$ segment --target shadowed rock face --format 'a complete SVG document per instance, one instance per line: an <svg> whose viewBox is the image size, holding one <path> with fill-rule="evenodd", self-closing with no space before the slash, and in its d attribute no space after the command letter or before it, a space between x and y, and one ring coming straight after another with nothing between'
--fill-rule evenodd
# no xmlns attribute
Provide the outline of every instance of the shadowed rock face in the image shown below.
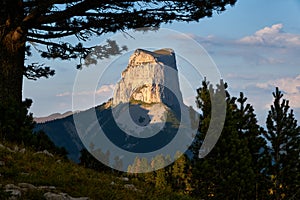
<svg viewBox="0 0 300 200"><path fill-rule="evenodd" d="M140 101L146 103L163 103L169 106L174 106L175 98L177 98L177 101L182 101L182 96L179 88L179 84L177 70L175 55L174 51L171 49L161 49L153 52L141 49L137 49L130 58L127 68L122 73L122 77L116 86L113 98L113 105L117 105L121 103L125 103L133 101Z"/></svg>

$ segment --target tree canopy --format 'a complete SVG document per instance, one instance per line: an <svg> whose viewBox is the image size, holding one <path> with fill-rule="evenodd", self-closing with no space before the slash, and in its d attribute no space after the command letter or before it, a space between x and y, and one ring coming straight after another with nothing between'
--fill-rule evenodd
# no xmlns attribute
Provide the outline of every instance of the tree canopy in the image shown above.
<svg viewBox="0 0 300 200"><path fill-rule="evenodd" d="M95 48L91 47L84 47L81 43L75 44L54 40L69 36L76 36L79 40L84 41L88 40L92 36L110 32L123 31L130 29L148 27L158 27L162 23L169 23L175 20L187 22L196 21L204 17L211 17L214 11L220 12L225 10L227 4L233 5L237 0L204 0L182 1L183 0L163 1L157 0L153 1L149 0L141 1L115 1L107 0L103 1L87 0L6 0L2 2L1 17L2 15L1 25L5 24L5 28L0 31L1 35L5 35L7 30L11 30L15 32L17 37L22 37L25 41L45 45L47 46L46 50L41 50L42 57L67 59L74 58L84 58ZM117 53L121 50L117 48L110 48L111 43L109 46L99 47L96 49L99 55L104 55L110 50L114 49L115 52L108 52L113 54ZM27 69L32 71L32 68Z"/></svg>
<svg viewBox="0 0 300 200"><path fill-rule="evenodd" d="M267 168L268 177L271 184L270 192L273 196L273 199L299 199L300 195L300 175L299 171L300 163L300 126L298 126L292 108L290 110L289 101L283 98L283 94L277 87L273 94L274 100L269 111L266 122L267 130L264 135L269 142L270 140L269 153L270 160Z"/></svg>

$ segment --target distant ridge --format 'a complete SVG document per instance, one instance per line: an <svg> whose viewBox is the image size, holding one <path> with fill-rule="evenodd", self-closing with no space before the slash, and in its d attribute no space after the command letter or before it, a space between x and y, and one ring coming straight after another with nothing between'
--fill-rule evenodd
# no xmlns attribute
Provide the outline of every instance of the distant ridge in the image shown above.
<svg viewBox="0 0 300 200"><path fill-rule="evenodd" d="M62 114L60 113L54 113L48 116L42 117L34 117L33 121L34 120L37 123L43 123L51 121L58 119L61 119L69 116L73 114L73 112L72 111L68 111Z"/></svg>

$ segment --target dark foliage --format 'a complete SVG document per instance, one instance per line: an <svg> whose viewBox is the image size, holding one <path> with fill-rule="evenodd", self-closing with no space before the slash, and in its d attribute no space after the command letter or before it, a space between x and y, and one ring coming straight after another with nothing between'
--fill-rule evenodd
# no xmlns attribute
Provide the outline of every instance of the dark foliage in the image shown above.
<svg viewBox="0 0 300 200"><path fill-rule="evenodd" d="M63 158L67 159L67 154L68 154L67 150L63 147L57 147L49 138L43 131L39 131L36 133L34 133L29 144L37 151L47 150L56 154L63 156Z"/></svg>
<svg viewBox="0 0 300 200"><path fill-rule="evenodd" d="M81 151L80 161L79 165L81 165L87 168L93 169L97 171L111 171L111 168L110 168L102 163L93 156L87 149L83 148Z"/></svg>
<svg viewBox="0 0 300 200"><path fill-rule="evenodd" d="M26 100L22 102L21 106L16 102L12 98L11 101L0 104L0 133L1 139L5 140L14 141L19 141L22 143L26 143L28 139L28 135L33 133L32 132L33 127L34 129L34 124L32 114L28 114L28 110L32 103L32 100L26 99Z"/></svg>
<svg viewBox="0 0 300 200"><path fill-rule="evenodd" d="M237 107L235 103L236 99L235 97L230 97L227 91L226 92L227 85L222 82L213 89L211 85L208 82L204 81L201 88L198 89L198 95L197 100L199 107L203 111L199 127L199 133L196 137L196 140L192 149L194 153L193 175L194 191L194 195L199 196L203 199L252 199L255 188L255 177L253 168L251 166L251 155L247 145L246 139L240 137L238 123L240 119L235 116L235 112ZM211 105L218 106L222 105L222 101L226 103L226 118L222 132L216 144L208 155L202 159L198 157L201 150L199 144L202 145L208 129L215 126L215 121L212 121ZM213 134L216 135L215 131L213 128Z"/></svg>
<svg viewBox="0 0 300 200"><path fill-rule="evenodd" d="M44 132L40 131L33 133L33 131L35 124L31 113L28 113L29 108L32 104L32 100L27 99L23 101L21 106L12 100L8 105L4 104L0 104L0 137L2 141L6 142L10 142L30 147L34 150L38 151L45 150L45 149L51 152L62 156L66 158L67 152L63 147L56 147L54 144Z"/></svg>
<svg viewBox="0 0 300 200"><path fill-rule="evenodd" d="M270 185L270 189L273 199L299 199L300 197L300 129L294 116L293 110L290 108L288 100L283 99L283 94L277 87L273 93L274 101L268 114L266 122L267 130L264 134L267 140L271 143L269 147L269 153L270 161L266 168L268 175Z"/></svg>
<svg viewBox="0 0 300 200"><path fill-rule="evenodd" d="M1 10L0 31L1 41L8 34L15 33L24 50L27 56L31 56L30 45L22 46L27 42L34 45L36 49L39 47L34 44L40 44L47 47L38 49L42 57L47 58L59 58L64 60L77 58L81 61L77 68L81 68L83 59L85 59L85 64L95 63L97 59L105 58L111 55L116 55L127 49L124 47L120 47L113 41L107 41L107 45L85 47L81 42L73 44L60 39L70 36L74 36L80 41L84 42L89 40L91 36L98 36L107 33L121 31L125 32L130 29L156 30L163 23L170 23L174 21L182 21L186 22L197 21L204 17L211 17L215 11L219 13L226 10L226 5L234 5L237 0L206 0L180 1L176 0L168 1L109 1L81 0L25 0L21 1L15 0L5 0L0 3ZM41 77L48 77L53 75L53 70L35 64L31 64L24 68L26 77L35 80Z"/></svg>
<svg viewBox="0 0 300 200"><path fill-rule="evenodd" d="M55 71L51 69L47 66L42 65L44 64L33 63L25 67L24 68L24 76L29 79L32 80L36 80L42 77L47 78L54 75L55 73Z"/></svg>

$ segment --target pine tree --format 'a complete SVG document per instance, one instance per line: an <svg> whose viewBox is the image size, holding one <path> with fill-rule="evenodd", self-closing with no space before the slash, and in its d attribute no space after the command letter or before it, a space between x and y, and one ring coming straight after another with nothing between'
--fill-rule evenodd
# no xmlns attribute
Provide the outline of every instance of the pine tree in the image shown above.
<svg viewBox="0 0 300 200"><path fill-rule="evenodd" d="M133 164L128 166L128 173L134 174L138 173L139 170L141 165L141 159L137 156L135 159Z"/></svg>
<svg viewBox="0 0 300 200"><path fill-rule="evenodd" d="M190 169L187 156L186 155L179 152L176 152L175 157L175 161L172 165L171 176L172 177L171 179L172 189L181 193L191 193L192 188L191 187L191 175L189 172Z"/></svg>
<svg viewBox="0 0 300 200"><path fill-rule="evenodd" d="M114 159L114 161L113 168L119 171L122 171L123 169L123 165L122 158L121 160L119 156L116 156Z"/></svg>
<svg viewBox="0 0 300 200"><path fill-rule="evenodd" d="M166 179L166 173L164 168L162 168L155 171L156 176L155 174L155 187L159 189L167 189L168 187L168 183Z"/></svg>
<svg viewBox="0 0 300 200"><path fill-rule="evenodd" d="M272 183L270 190L270 195L272 195L272 199L300 199L300 128L297 124L297 121L294 116L293 110L290 109L289 102L288 100L282 99L284 94L276 87L275 93L273 92L274 101L268 114L266 122L267 130L265 136L270 143L269 154L271 161L267 169L270 180Z"/></svg>
<svg viewBox="0 0 300 200"><path fill-rule="evenodd" d="M197 144L191 148L195 154L200 149L199 144L203 144L204 139L210 123L214 125L211 121L211 102L216 101L214 105L218 106L222 105L221 98L221 94L225 92L227 98L222 100L227 104L226 112L226 117L224 127L221 135L217 143L208 155L201 159L197 158L197 154L194 155L193 180L195 189L194 194L203 199L251 199L255 185L255 175L251 165L251 155L246 140L240 138L239 133L238 124L239 120L234 113L237 107L235 103L236 98L231 98L226 90L224 91L228 86L221 81L221 83L214 91L208 82L203 82L202 87L198 89L198 95L197 99L199 107L202 110L199 128L199 133L194 144Z"/></svg>
<svg viewBox="0 0 300 200"><path fill-rule="evenodd" d="M155 173L155 187L161 189L166 189L168 188L168 184L167 180L168 180L167 174L164 168L165 166L165 157L161 154L156 156L155 156L151 162L151 167L156 170Z"/></svg>
<svg viewBox="0 0 300 200"><path fill-rule="evenodd" d="M263 199L267 194L265 167L267 163L267 149L266 140L262 137L264 133L264 129L258 125L258 122L255 115L253 106L247 103L246 103L247 99L241 91L239 98L236 101L237 106L235 110L234 109L235 118L238 119L237 123L238 133L241 139L245 140L250 152L251 156L252 163L252 167L255 173L255 179L256 181L255 186L255 190L251 199Z"/></svg>
<svg viewBox="0 0 300 200"><path fill-rule="evenodd" d="M198 133L195 136L193 143L190 148L193 154L193 160L198 160L199 158L199 151L204 139L205 135L199 133L206 133L209 127L209 124L211 116L211 103L210 94L213 94L213 89L211 85L210 86L206 79L202 82L202 87L196 90L198 94L196 98L197 107L200 109L202 113L199 117ZM189 112L192 113L192 111Z"/></svg>
<svg viewBox="0 0 300 200"><path fill-rule="evenodd" d="M94 150L92 155L87 149L83 148L80 152L81 152L80 161L80 163L79 164L87 168L93 169L99 171L109 171L111 170L108 166L104 164L94 157L95 155L98 156L103 156L106 154L102 153L101 149Z"/></svg>

